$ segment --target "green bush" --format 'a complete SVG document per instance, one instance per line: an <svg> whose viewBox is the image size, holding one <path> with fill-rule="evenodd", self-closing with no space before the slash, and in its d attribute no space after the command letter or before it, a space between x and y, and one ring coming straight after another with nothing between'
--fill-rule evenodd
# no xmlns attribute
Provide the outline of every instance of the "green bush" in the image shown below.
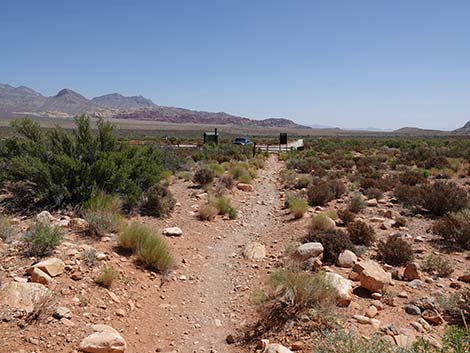
<svg viewBox="0 0 470 353"><path fill-rule="evenodd" d="M209 169L211 169L216 177L219 177L223 175L225 170L224 171L224 167L218 163L209 163L208 166Z"/></svg>
<svg viewBox="0 0 470 353"><path fill-rule="evenodd" d="M26 254L29 256L39 257L43 257L51 254L56 247L62 243L63 237L62 229L58 226L52 227L48 224L41 222L36 222L33 227L31 231L25 233L23 237L24 242L26 247Z"/></svg>
<svg viewBox="0 0 470 353"><path fill-rule="evenodd" d="M341 219L345 226L346 225L347 225L355 219L356 215L355 213L346 208L342 209L339 209L337 213L339 218Z"/></svg>
<svg viewBox="0 0 470 353"><path fill-rule="evenodd" d="M310 232L319 231L330 231L335 229L335 222L325 214L316 214L312 219L310 226Z"/></svg>
<svg viewBox="0 0 470 353"><path fill-rule="evenodd" d="M371 246L376 240L376 234L374 228L362 221L358 220L351 222L347 225L347 229L351 240L354 244L359 245Z"/></svg>
<svg viewBox="0 0 470 353"><path fill-rule="evenodd" d="M431 254L425 258L421 266L421 270L430 274L435 275L439 277L448 277L452 274L453 270L452 264L441 256L437 256Z"/></svg>
<svg viewBox="0 0 470 353"><path fill-rule="evenodd" d="M317 183L310 185L307 191L308 204L312 206L323 206L330 201L334 199L334 195L330 188L326 182L320 182L322 183Z"/></svg>
<svg viewBox="0 0 470 353"><path fill-rule="evenodd" d="M290 198L288 202L289 212L293 215L295 219L298 219L302 217L308 209L308 205L307 201L301 198Z"/></svg>
<svg viewBox="0 0 470 353"><path fill-rule="evenodd" d="M150 235L152 236L147 236L139 243L137 249L137 254L140 261L146 266L152 270L156 270L162 272L166 272L170 270L174 265L174 259L171 254L170 249L168 244L164 238L155 234Z"/></svg>
<svg viewBox="0 0 470 353"><path fill-rule="evenodd" d="M111 288L114 282L119 276L118 270L117 272L112 265L107 265L102 268L102 269L98 277L95 279L95 283L99 285L108 289Z"/></svg>
<svg viewBox="0 0 470 353"><path fill-rule="evenodd" d="M115 196L102 193L99 193L87 201L84 206L84 210L81 211L83 218L89 223L88 234L92 236L102 236L108 233L117 231L121 220L120 209L121 211L121 202L119 198Z"/></svg>
<svg viewBox="0 0 470 353"><path fill-rule="evenodd" d="M0 180L12 193L12 197L5 200L4 204L10 208L17 209L22 211L40 208L58 208L67 205L78 205L87 201L99 190L111 194L119 194L122 198L126 209L133 207L141 197L143 191L159 181L163 169L161 152L149 146L136 146L118 143L110 123L99 120L97 135L93 134L89 119L83 116L75 119L77 128L70 134L57 127L44 132L38 123L30 119L15 120L12 125L17 135L4 141L0 150L0 161L2 165Z"/></svg>
<svg viewBox="0 0 470 353"><path fill-rule="evenodd" d="M210 221L215 219L215 217L218 213L219 212L217 208L209 204L205 204L200 207L198 212L198 216L200 220L206 221Z"/></svg>
<svg viewBox="0 0 470 353"><path fill-rule="evenodd" d="M221 196L221 197L216 198L212 203L214 207L218 210L218 214L223 215L227 215L225 214L231 215L236 218L236 211L234 207L233 207L231 203L231 199L229 197L225 197Z"/></svg>
<svg viewBox="0 0 470 353"><path fill-rule="evenodd" d="M176 201L168 187L161 184L156 184L151 187L145 192L144 199L141 206L141 212L146 215L156 217L160 217L165 215L169 215L174 208L176 203Z"/></svg>

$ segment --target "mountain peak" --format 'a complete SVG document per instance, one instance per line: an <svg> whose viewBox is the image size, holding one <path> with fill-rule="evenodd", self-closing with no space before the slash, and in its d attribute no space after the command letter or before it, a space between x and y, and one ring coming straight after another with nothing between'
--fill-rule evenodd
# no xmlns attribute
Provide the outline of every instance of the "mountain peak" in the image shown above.
<svg viewBox="0 0 470 353"><path fill-rule="evenodd" d="M70 96L79 96L85 98L82 96L78 93L70 89L64 88L57 93L55 97Z"/></svg>

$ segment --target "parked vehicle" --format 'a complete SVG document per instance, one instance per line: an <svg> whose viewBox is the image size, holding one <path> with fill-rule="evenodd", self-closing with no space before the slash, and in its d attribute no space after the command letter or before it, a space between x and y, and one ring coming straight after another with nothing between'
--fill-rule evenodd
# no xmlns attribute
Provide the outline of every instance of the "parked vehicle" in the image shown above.
<svg viewBox="0 0 470 353"><path fill-rule="evenodd" d="M249 139L250 138L245 137L236 137L232 142L233 144L238 145L250 145L254 143Z"/></svg>

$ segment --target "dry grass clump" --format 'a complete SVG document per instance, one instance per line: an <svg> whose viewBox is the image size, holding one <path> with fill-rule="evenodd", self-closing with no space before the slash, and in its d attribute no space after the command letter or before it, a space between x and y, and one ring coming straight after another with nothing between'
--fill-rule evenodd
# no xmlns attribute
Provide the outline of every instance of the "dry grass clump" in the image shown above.
<svg viewBox="0 0 470 353"><path fill-rule="evenodd" d="M25 245L26 255L36 257L43 257L51 254L54 249L59 245L60 245L63 239L63 235L62 228L59 226L52 227L52 226L46 223L40 222L36 222L33 227L31 231L26 232L23 236L23 240Z"/></svg>
<svg viewBox="0 0 470 353"><path fill-rule="evenodd" d="M414 208L422 205L423 201L422 189L416 186L412 186L403 184L398 184L395 188L393 192L394 196L398 199L399 202L408 207Z"/></svg>
<svg viewBox="0 0 470 353"><path fill-rule="evenodd" d="M151 269L163 272L169 271L173 267L174 261L168 244L165 239L147 226L136 223L130 223L122 227L118 239L118 243L121 248L136 252L139 260Z"/></svg>
<svg viewBox="0 0 470 353"><path fill-rule="evenodd" d="M308 187L312 182L312 177L309 175L300 175L295 182L294 188L297 189L303 189Z"/></svg>
<svg viewBox="0 0 470 353"><path fill-rule="evenodd" d="M380 200L383 198L383 191L377 188L367 188L364 193L369 199L373 199Z"/></svg>
<svg viewBox="0 0 470 353"><path fill-rule="evenodd" d="M227 190L231 190L233 187L235 183L235 182L232 176L228 174L223 174L219 179L219 183L224 186Z"/></svg>
<svg viewBox="0 0 470 353"><path fill-rule="evenodd" d="M399 179L402 184L413 186L420 184L426 184L428 180L424 174L418 171L412 170L407 170L399 176Z"/></svg>
<svg viewBox="0 0 470 353"><path fill-rule="evenodd" d="M310 226L310 232L319 231L330 231L335 229L337 227L336 226L333 220L326 215L324 214L316 214L312 219Z"/></svg>
<svg viewBox="0 0 470 353"><path fill-rule="evenodd" d="M217 208L210 204L204 204L199 208L198 215L199 219L203 221L210 221L215 219L215 216L220 212Z"/></svg>
<svg viewBox="0 0 470 353"><path fill-rule="evenodd" d="M108 289L111 288L114 282L119 276L119 274L117 270L111 265L107 265L102 268L102 269L99 275L95 280L95 282L99 285Z"/></svg>
<svg viewBox="0 0 470 353"><path fill-rule="evenodd" d="M351 222L353 222L356 216L356 213L352 212L347 208L345 208L337 211L337 214L338 216L345 225L347 225Z"/></svg>
<svg viewBox="0 0 470 353"><path fill-rule="evenodd" d="M339 254L345 250L354 250L354 246L349 237L346 233L340 230L324 231L319 231L310 229L309 234L304 238L304 242L318 242L322 244L324 249L323 254L323 259L325 263L330 263L334 264L337 261Z"/></svg>
<svg viewBox="0 0 470 353"><path fill-rule="evenodd" d="M7 243L10 242L14 232L13 233L13 228L11 223L11 219L8 216L0 215L0 239Z"/></svg>
<svg viewBox="0 0 470 353"><path fill-rule="evenodd" d="M84 206L82 213L83 218L89 223L88 234L92 236L102 236L108 232L113 232L117 230L120 224L121 219L121 215L120 215L122 203L119 197L112 195L103 193L99 193L91 198Z"/></svg>
<svg viewBox="0 0 470 353"><path fill-rule="evenodd" d="M455 213L451 213L434 222L432 230L435 233L441 236L444 240L448 241L457 246L463 249L468 250L470 249L470 210L468 209Z"/></svg>
<svg viewBox="0 0 470 353"><path fill-rule="evenodd" d="M211 169L207 166L200 166L195 172L193 176L193 182L204 186L210 184L213 180L215 175L213 170Z"/></svg>
<svg viewBox="0 0 470 353"><path fill-rule="evenodd" d="M351 198L348 204L348 209L350 212L357 213L361 212L367 206L361 194L357 193Z"/></svg>
<svg viewBox="0 0 470 353"><path fill-rule="evenodd" d="M359 245L371 246L376 240L376 234L374 228L363 221L358 220L349 223L347 227L349 234L351 240L354 244Z"/></svg>
<svg viewBox="0 0 470 353"><path fill-rule="evenodd" d="M302 198L290 198L288 201L288 205L289 211L294 217L296 219L302 218L308 209L308 205L307 201Z"/></svg>
<svg viewBox="0 0 470 353"><path fill-rule="evenodd" d="M323 206L334 198L334 194L333 193L326 182L320 182L309 186L307 193L308 204L312 206Z"/></svg>
<svg viewBox="0 0 470 353"><path fill-rule="evenodd" d="M165 239L161 236L156 234L152 234L151 236L147 236L139 243L137 247L137 254L138 258L144 265L150 269L162 272L166 272L170 270L174 265L174 259L171 254L169 246Z"/></svg>
<svg viewBox="0 0 470 353"><path fill-rule="evenodd" d="M223 215L229 215L230 220L231 219L236 219L237 215L237 213L236 209L232 206L230 198L221 196L216 198L212 201L213 206L218 210L218 214Z"/></svg>
<svg viewBox="0 0 470 353"><path fill-rule="evenodd" d="M421 270L430 274L435 275L439 277L448 277L452 274L453 270L452 264L441 256L437 256L431 254L425 258L421 266Z"/></svg>
<svg viewBox="0 0 470 353"><path fill-rule="evenodd" d="M176 176L180 179L183 179L184 181L188 181L192 180L194 174L189 171L179 171Z"/></svg>
<svg viewBox="0 0 470 353"><path fill-rule="evenodd" d="M335 294L333 289L328 285L324 273L320 272L313 275L307 272L303 272L286 270L281 270L272 273L264 290L258 293L254 301L258 306L258 311L261 317L261 323L265 326L265 330L269 330L282 328L289 320L297 318L308 311L310 313L317 312L316 318L318 326L327 326L327 317L331 316L331 311L335 302Z"/></svg>
<svg viewBox="0 0 470 353"><path fill-rule="evenodd" d="M213 171L214 175L214 176L219 177L223 175L225 171L224 167L218 163L216 162L212 162L214 163L209 163L207 167Z"/></svg>
<svg viewBox="0 0 470 353"><path fill-rule="evenodd" d="M414 260L414 252L409 242L402 238L394 236L389 236L387 240L383 241L378 244L378 256L381 260L390 265L395 266L403 266L410 263Z"/></svg>

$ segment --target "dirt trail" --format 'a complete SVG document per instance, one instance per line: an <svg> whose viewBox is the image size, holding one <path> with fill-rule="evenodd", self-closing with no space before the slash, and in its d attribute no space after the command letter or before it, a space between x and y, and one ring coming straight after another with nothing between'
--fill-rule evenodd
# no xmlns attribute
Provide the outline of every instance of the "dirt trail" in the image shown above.
<svg viewBox="0 0 470 353"><path fill-rule="evenodd" d="M142 303L142 308L137 311L135 319L136 334L129 343L130 352L154 352L157 348L164 352L243 352L242 348L227 344L225 340L228 334L235 334L246 319L253 316L252 309L247 305L251 291L259 285L261 275L259 269L262 264L247 260L242 257L243 246L252 241L261 242L275 230L277 222L275 215L280 209L280 200L276 180L278 172L283 165L272 155L254 183L254 192L248 193L237 191L233 198L239 212L237 221L200 222L191 213L191 206L197 203L191 196L192 190L187 188L183 183L177 182L173 187L176 198L182 205L168 223L182 228L185 234L180 238L172 239L174 251L182 259L181 264L173 275L175 280L164 284L161 288L157 285L148 289Z"/></svg>

